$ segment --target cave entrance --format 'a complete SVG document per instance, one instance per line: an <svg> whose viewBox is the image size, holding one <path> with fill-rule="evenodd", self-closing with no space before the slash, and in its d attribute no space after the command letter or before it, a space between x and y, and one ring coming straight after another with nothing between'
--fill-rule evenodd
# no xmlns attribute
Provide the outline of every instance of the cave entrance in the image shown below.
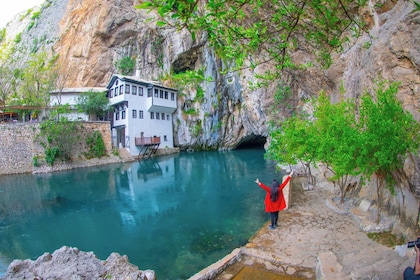
<svg viewBox="0 0 420 280"><path fill-rule="evenodd" d="M265 137L258 135L249 135L240 141L240 142L236 147L235 149L252 149L259 148L263 149L266 142L266 137Z"/></svg>

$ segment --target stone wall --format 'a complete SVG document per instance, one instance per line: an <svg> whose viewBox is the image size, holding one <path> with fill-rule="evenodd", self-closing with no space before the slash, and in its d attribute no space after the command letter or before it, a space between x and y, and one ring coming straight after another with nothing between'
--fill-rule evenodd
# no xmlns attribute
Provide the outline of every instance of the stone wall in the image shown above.
<svg viewBox="0 0 420 280"><path fill-rule="evenodd" d="M7 123L5 124L0 124L0 175L9 174L40 172L40 169L45 168L45 162L41 162L44 155L44 150L36 139L36 136L39 132L39 123ZM110 125L109 122L82 122L82 135L95 130L99 131L102 134L107 153L110 154L112 149ZM81 140L73 152L72 157L75 160L80 160L85 150L84 140ZM39 157L41 165L35 168L33 160L35 156ZM50 172L54 170L46 170Z"/></svg>

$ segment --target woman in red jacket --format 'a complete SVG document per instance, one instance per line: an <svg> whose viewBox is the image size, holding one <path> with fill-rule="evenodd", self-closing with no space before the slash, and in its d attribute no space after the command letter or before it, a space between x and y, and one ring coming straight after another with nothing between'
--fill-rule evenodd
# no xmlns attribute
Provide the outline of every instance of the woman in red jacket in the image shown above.
<svg viewBox="0 0 420 280"><path fill-rule="evenodd" d="M271 217L271 225L268 227L271 229L275 229L277 225L278 217L278 212L286 208L286 204L282 190L286 186L294 172L293 170L284 181L280 186L279 182L275 179L273 180L270 187L267 186L260 182L258 178L255 181L260 187L266 191L265 202L264 200L265 208L265 212L269 212Z"/></svg>

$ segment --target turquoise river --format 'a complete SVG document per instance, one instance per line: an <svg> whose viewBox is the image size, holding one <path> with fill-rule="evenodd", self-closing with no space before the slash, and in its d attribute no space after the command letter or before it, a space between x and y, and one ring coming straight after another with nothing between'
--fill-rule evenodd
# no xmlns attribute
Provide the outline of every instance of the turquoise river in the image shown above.
<svg viewBox="0 0 420 280"><path fill-rule="evenodd" d="M265 193L254 182L256 178L268 184L275 178L281 179L282 174L276 172L274 163L264 159L264 149L244 149L224 152L192 152L132 162L106 165L45 174L33 174L0 176L0 276L5 272L9 263L14 259L35 259L45 252L53 252L64 245L94 252L97 257L104 260L113 252L128 256L129 261L141 269L153 269L158 279L186 279L230 253L233 249L244 245L269 218L264 211L263 201Z"/></svg>

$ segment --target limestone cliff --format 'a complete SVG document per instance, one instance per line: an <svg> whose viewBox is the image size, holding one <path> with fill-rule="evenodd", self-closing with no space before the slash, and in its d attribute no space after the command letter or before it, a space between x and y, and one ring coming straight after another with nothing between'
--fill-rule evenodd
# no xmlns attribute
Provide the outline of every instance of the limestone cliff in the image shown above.
<svg viewBox="0 0 420 280"><path fill-rule="evenodd" d="M275 85L263 89L253 90L248 87L248 81L252 81L253 73L249 70L227 75L220 71L226 67L207 44L205 34L193 41L187 31L177 31L169 27L158 28L153 21L148 21L149 15L134 8L137 0L50 0L50 5L42 10L42 15L29 34L22 37L27 44L37 38L50 38L42 40L59 54L68 74L67 87L105 86L112 74L116 72L114 64L125 56L135 57L142 78L155 80L163 78L169 82L171 71L203 68L206 76L213 80L200 85L204 90L204 96L199 103L195 99L197 92L193 89L183 91L179 99L174 126L175 144L181 148L224 149L234 148L246 142L264 143L268 135L268 124L271 119L284 119L296 108L302 105L307 97L316 95L323 89L335 100L339 100L339 86L344 85L348 97L357 97L366 90L371 89L378 78L402 82L398 97L406 108L420 121L420 13L411 1L371 0L368 7L359 13L368 25L369 33L348 43L344 52L336 55L332 66L327 70L315 67L294 74L290 84L293 93L287 103L277 108L281 115L273 115ZM415 186L420 186L420 162L417 156L407 162L407 172ZM407 193L402 191L399 198L389 198L389 207L397 215L405 206ZM297 53L294 59L306 59L311 53ZM414 209L405 219L413 221L418 217ZM367 197L374 199L374 191L365 191ZM185 112L193 108L193 114ZM420 193L419 187L415 192Z"/></svg>
<svg viewBox="0 0 420 280"><path fill-rule="evenodd" d="M211 78L212 82L203 83L204 97L201 102L193 101L196 93L194 89L184 90L179 99L175 129L175 143L181 147L191 147L219 149L234 148L245 141L267 137L267 123L272 118L285 118L292 109L280 108L283 116L271 116L275 86L264 89L252 90L247 86L253 74L250 70L228 75L221 74L221 70L226 67L215 55L208 46L204 35L193 41L187 31L179 31L168 28L158 28L153 21L148 21L150 16L143 11L135 9L136 0L50 0L50 5L42 10L42 15L36 25L29 32L27 44L34 41L43 42L50 45L59 55L68 75L66 87L105 86L115 71L115 62L126 56L135 57L142 77L153 80L162 79L170 80L171 71L205 68L205 76ZM420 49L419 12L413 12L415 6L409 1L370 1L370 5L361 14L369 25L370 38L367 34L348 44L344 52L336 55L333 66L326 70L314 67L304 72L294 73L294 81L290 84L293 91L293 98L287 102L294 107L308 96L316 96L322 88L336 99L342 82L349 97L357 97L364 91L371 88L375 80L380 77L394 81L402 81L399 97L407 109L420 121L419 87ZM303 53L296 56L297 59L304 59L311 54ZM194 114L185 114L185 108L194 108Z"/></svg>

